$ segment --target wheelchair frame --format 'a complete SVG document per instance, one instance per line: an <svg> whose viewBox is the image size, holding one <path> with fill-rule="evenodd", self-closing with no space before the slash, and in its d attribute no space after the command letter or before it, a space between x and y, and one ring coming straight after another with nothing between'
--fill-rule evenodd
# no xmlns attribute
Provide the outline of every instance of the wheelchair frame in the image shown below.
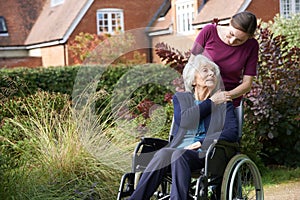
<svg viewBox="0 0 300 200"><path fill-rule="evenodd" d="M208 173L208 159L210 154L213 150L218 142L219 141L215 140L209 147L206 153L205 162L205 166L198 175L196 183L195 180L192 185L193 189L190 188L190 198L196 200L210 200L208 199L234 200L253 199L260 200L264 199L263 187L260 173L254 162L245 154L238 153L230 159L226 166L222 180L220 197L217 197L215 191L216 185L214 185L212 179ZM174 120L173 118L168 141L157 138L142 138L135 148L132 163L132 172L124 174L121 179L117 199L120 200L130 196L134 191L140 176L152 158L155 152L168 144L171 139L172 135L171 135L174 124ZM155 199L161 200L170 199L170 189L172 180L170 176L166 176L156 192L154 194ZM243 113L242 101L241 105L235 109L238 120L239 139L242 137Z"/></svg>

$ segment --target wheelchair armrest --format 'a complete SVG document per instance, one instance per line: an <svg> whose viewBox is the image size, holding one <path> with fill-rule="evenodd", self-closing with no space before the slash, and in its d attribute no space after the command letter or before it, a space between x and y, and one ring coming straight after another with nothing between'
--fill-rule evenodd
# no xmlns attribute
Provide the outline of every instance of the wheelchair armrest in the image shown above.
<svg viewBox="0 0 300 200"><path fill-rule="evenodd" d="M159 150L160 149L167 145L169 142L166 140L165 140L158 138L149 138L143 137L139 143L137 145L134 151L135 154L139 152L141 149L141 153L145 153Z"/></svg>
<svg viewBox="0 0 300 200"><path fill-rule="evenodd" d="M216 148L220 148L223 149L225 154L224 155L226 158L231 157L238 152L239 152L239 143L237 142L230 142L223 140L217 140L215 139L212 144L211 143L209 147L205 153L206 157L205 158L205 175L208 176L208 171L209 167L208 160L213 158L214 157Z"/></svg>
<svg viewBox="0 0 300 200"><path fill-rule="evenodd" d="M208 160L209 156L212 152L215 146L218 142L218 140L214 139L212 144L210 144L210 145L206 152L205 161L205 171L204 173L206 177L208 174Z"/></svg>
<svg viewBox="0 0 300 200"><path fill-rule="evenodd" d="M169 142L166 140L161 139L157 138L141 138L141 140L137 145L134 151L132 163L132 172L143 171L152 158L156 151L166 146Z"/></svg>

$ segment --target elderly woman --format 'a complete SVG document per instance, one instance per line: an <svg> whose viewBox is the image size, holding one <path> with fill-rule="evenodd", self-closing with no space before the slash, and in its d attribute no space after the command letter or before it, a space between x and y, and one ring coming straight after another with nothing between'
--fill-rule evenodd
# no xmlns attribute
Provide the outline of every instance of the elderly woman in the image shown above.
<svg viewBox="0 0 300 200"><path fill-rule="evenodd" d="M135 191L129 199L141 200L144 199L150 199L162 180L164 175L171 169L172 175L172 180L171 199L176 199L183 200L188 199L188 190L191 178L191 172L194 170L204 168L204 157L199 156L199 152L206 149L210 145L214 139L225 140L231 142L236 142L238 138L237 120L234 113L234 107L231 101L230 97L226 97L220 90L220 74L218 66L207 58L201 55L197 55L193 61L188 63L183 72L183 76L186 92L178 92L173 96L174 114L175 127L173 129L174 138L168 146L158 151L154 156L143 173Z"/></svg>

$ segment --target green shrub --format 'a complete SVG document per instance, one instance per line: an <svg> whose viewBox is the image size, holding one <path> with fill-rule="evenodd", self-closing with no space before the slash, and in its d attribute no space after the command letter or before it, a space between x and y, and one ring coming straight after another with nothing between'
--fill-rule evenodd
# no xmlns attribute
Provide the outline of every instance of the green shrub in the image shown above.
<svg viewBox="0 0 300 200"><path fill-rule="evenodd" d="M128 52L132 49L135 44L135 35L129 32L125 33L117 32L113 35L107 34L100 34L102 35L86 33L81 32L76 36L74 40L70 41L70 47L69 45L70 55L76 64L80 64L84 63L91 64L99 64L122 63L128 63L128 58L126 59L122 58L125 57L127 56L119 56L124 54L124 52ZM134 59L138 58L136 57L129 62L140 61ZM135 57L139 54L136 50L135 52Z"/></svg>
<svg viewBox="0 0 300 200"><path fill-rule="evenodd" d="M0 115L1 119L0 134L4 143L10 144L6 148L1 150L2 153L7 156L11 156L14 158L20 157L23 151L30 151L31 147L29 144L31 140L17 124L12 123L12 120L18 121L20 123L25 127L29 124L30 117L34 116L37 118L43 118L45 113L50 112L54 114L53 111L59 115L63 111L65 106L68 99L68 95L54 94L49 94L45 92L41 92L27 98L17 97L3 101L0 105ZM37 98L43 95L43 101L39 98ZM16 162L14 166L18 166L18 162ZM36 152L30 152L28 155L35 153Z"/></svg>
<svg viewBox="0 0 300 200"><path fill-rule="evenodd" d="M270 26L270 28L274 34L275 37L280 35L284 36L287 42L288 42L285 47L284 45L283 48L291 48L296 47L300 48L300 15L299 13L294 15L293 15L289 18L284 18L279 15L275 16L273 24L272 21L269 26Z"/></svg>
<svg viewBox="0 0 300 200"><path fill-rule="evenodd" d="M27 68L5 69L1 69L0 78L0 84L1 92L0 90L1 99L14 96L21 96L25 95L32 94L39 90L51 92L57 92L65 94L71 94L72 92L75 77L77 73L78 67L51 67L47 68Z"/></svg>
<svg viewBox="0 0 300 200"><path fill-rule="evenodd" d="M159 69L160 66L151 65L149 66L144 65L128 66L120 64L121 65L111 65L107 67L97 66L81 66L59 67L40 68L34 69L27 68L9 69L1 69L0 78L0 98L1 102L18 97L34 94L38 91L56 92L69 95L73 102L78 103L76 98L84 99L82 96L87 88L92 84L96 83L97 84L90 93L101 91L107 95L96 101L96 110L101 110L106 107L111 94L116 91L116 87L123 87L120 83L120 81L127 81L124 86L128 92L124 91L124 94L122 98L127 97L129 91L131 97L135 96L135 102L132 107L138 105L144 98L149 98L157 104L163 104L164 94L173 90L169 86L173 76L174 78L174 73L166 73L167 67L163 70ZM141 80L137 80L138 76L145 78L144 82L138 85ZM7 115L3 112L0 116L0 120ZM135 73L136 77L128 77ZM123 80L126 78L130 78L134 80ZM158 80L159 78L163 78L163 80ZM152 74L152 76L148 78L147 77ZM148 79L152 77L152 81ZM162 83L162 81L166 81L166 83ZM89 93L84 95L90 95Z"/></svg>
<svg viewBox="0 0 300 200"><path fill-rule="evenodd" d="M288 45L286 38L281 36L274 36L270 29L261 27L258 40L260 45L258 75L253 87L252 91L248 94L246 104L247 122L249 127L255 127L255 129L251 128L247 134L253 134L254 131L263 145L261 155L266 164L276 164L296 167L300 165L300 158L293 156L300 153L300 137L298 133L300 126L299 121L300 117L299 112L300 99L299 101L300 91L299 84L300 70L299 66L300 50L298 47L290 48L281 48Z"/></svg>
<svg viewBox="0 0 300 200"><path fill-rule="evenodd" d="M113 87L113 86L126 71L130 69L130 66L120 65L112 65L107 67L95 66L76 66L60 67L38 68L27 68L5 69L0 69L0 100L7 98L11 98L14 96L21 96L33 94L39 90L51 92L58 92L64 94L72 95L74 92L74 85L77 81L77 86L81 86L79 88L75 88L75 90L84 90L87 85L78 85L82 82L85 83L89 81L93 81L93 78L98 78L97 80L99 83L99 88L101 88L110 91Z"/></svg>

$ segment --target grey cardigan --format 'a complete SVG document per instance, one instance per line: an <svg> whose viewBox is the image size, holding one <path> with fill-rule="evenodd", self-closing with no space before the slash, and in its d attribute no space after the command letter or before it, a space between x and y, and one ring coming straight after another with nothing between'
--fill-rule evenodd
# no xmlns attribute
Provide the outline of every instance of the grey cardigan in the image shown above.
<svg viewBox="0 0 300 200"><path fill-rule="evenodd" d="M173 135L173 139L170 144L170 147L175 147L179 145L182 141L182 139L188 130L197 129L199 124L202 119L204 122L206 133L206 137L200 141L202 144L202 149L207 149L214 139L227 141L232 142L238 142L238 124L237 119L234 112L234 107L231 101L226 104L215 105L210 99L204 100L201 104L197 105L194 103L195 99L193 94L189 92L178 92L173 96L174 116L174 121L175 121L172 134Z"/></svg>

